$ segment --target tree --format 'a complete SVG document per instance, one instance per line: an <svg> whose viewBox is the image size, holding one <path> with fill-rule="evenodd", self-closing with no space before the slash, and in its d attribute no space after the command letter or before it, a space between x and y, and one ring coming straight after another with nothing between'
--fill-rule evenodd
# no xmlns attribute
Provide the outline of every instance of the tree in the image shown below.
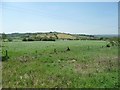
<svg viewBox="0 0 120 90"><path fill-rule="evenodd" d="M4 42L5 40L6 38L7 40L7 35L4 33L2 33L2 38Z"/></svg>
<svg viewBox="0 0 120 90"><path fill-rule="evenodd" d="M58 38L57 34L54 34L56 38L57 40Z"/></svg>

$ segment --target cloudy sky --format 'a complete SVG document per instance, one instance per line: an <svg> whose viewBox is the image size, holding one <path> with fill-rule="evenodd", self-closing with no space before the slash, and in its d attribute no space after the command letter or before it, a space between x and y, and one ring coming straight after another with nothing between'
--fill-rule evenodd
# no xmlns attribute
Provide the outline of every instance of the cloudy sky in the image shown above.
<svg viewBox="0 0 120 90"><path fill-rule="evenodd" d="M8 2L3 2L1 3L0 4L0 9L2 12L2 18L0 18L2 21L0 23L2 26L2 31L0 31L1 32L10 33L21 32L19 33L30 32L48 32L53 31L70 33L74 33L91 34L117 34L118 32L118 3L116 2L72 2Z"/></svg>

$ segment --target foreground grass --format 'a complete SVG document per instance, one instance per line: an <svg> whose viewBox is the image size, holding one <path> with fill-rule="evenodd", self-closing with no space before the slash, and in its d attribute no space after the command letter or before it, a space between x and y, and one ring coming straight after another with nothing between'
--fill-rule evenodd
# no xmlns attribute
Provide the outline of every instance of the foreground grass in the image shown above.
<svg viewBox="0 0 120 90"><path fill-rule="evenodd" d="M3 54L4 56L4 52L7 48L10 59L9 60L2 63L3 67L2 80L3 78L3 87L17 87L19 88L24 87L28 87L41 88L43 87L56 88L60 87L65 88L105 88L105 87L110 88L118 87L118 67L117 63L118 51L117 47L111 47L109 48L105 47L107 42L101 41L65 41L45 42L40 41L42 42L37 41L39 42L7 42L3 43ZM68 46L70 47L70 51L66 51L66 50ZM56 52L54 52L54 49L56 49Z"/></svg>

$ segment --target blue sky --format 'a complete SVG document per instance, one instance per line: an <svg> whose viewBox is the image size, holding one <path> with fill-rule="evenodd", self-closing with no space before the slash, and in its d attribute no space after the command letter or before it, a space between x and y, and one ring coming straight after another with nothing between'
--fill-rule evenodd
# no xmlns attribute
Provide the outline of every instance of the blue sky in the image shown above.
<svg viewBox="0 0 120 90"><path fill-rule="evenodd" d="M98 2L74 2L75 3L71 2L47 2L14 2L5 2L0 4L0 8L2 8L2 24L3 28L2 32L9 33L13 33L18 32L22 33L27 32L48 32L53 31L70 33L74 33L91 34L117 34L118 32L118 9L117 2L102 2L104 3Z"/></svg>

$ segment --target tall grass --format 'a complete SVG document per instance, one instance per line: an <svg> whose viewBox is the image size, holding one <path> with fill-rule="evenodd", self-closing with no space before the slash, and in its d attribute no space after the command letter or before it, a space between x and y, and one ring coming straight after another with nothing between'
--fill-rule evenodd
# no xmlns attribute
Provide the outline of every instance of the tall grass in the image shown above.
<svg viewBox="0 0 120 90"><path fill-rule="evenodd" d="M17 87L19 88L24 87L41 88L43 87L56 88L60 87L65 88L106 88L104 87L111 88L118 87L118 66L117 62L118 56L118 50L117 46L110 47L106 47L107 42L103 41L91 41L87 40L81 41L83 40L79 41L51 41L46 42L48 41L20 42L4 42L3 45L5 47L1 48L3 49L2 53L4 56L4 52L7 48L10 59L9 60L2 63L3 67L3 74L2 72L3 78L2 76L3 83L3 87ZM70 49L70 51L66 51L68 46ZM54 49L56 49L56 52L54 52Z"/></svg>

